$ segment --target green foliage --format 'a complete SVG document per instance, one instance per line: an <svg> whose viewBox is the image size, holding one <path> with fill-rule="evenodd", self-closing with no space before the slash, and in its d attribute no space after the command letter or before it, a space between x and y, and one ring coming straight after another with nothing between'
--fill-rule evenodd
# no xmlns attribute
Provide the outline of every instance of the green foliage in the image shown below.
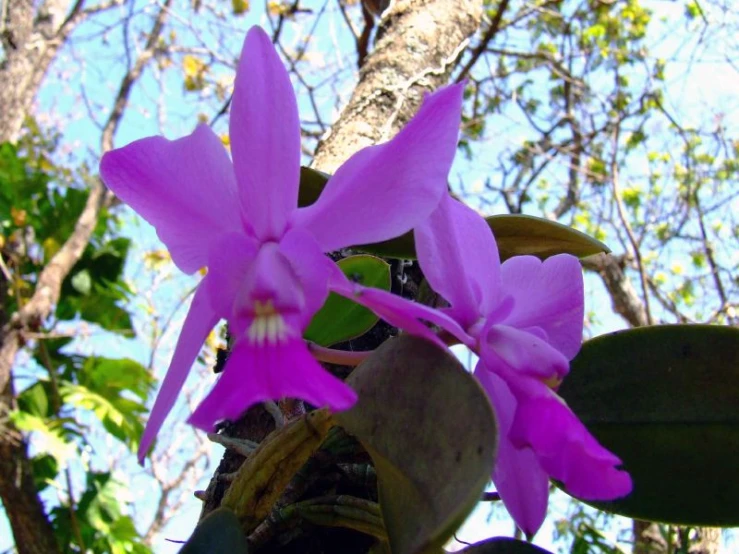
<svg viewBox="0 0 739 554"><path fill-rule="evenodd" d="M72 545L82 546L94 552L117 554L150 554L151 550L142 543L131 518L121 511L121 501L129 496L126 484L115 478L112 474L89 472L87 476L86 489L76 506L60 506L51 510L52 521L63 552L67 553L76 552Z"/></svg>
<svg viewBox="0 0 739 554"><path fill-rule="evenodd" d="M374 313L350 300L334 293L330 293L324 305L313 317L310 324L303 335L305 339L326 346L345 341L362 335L373 327L379 319ZM389 291L391 286L390 265L382 259L367 255L358 255L342 259L337 264L347 277L365 286L378 288Z"/></svg>
<svg viewBox="0 0 739 554"><path fill-rule="evenodd" d="M380 504L391 549L394 554L411 554L441 547L458 527L477 502L489 478L497 445L497 426L489 401L477 382L451 354L422 339L403 335L386 342L369 358L354 370L347 381L358 392L359 400L353 408L335 415L340 425L359 439L372 457L377 472Z"/></svg>
<svg viewBox="0 0 739 554"><path fill-rule="evenodd" d="M73 319L78 316L87 321L100 325L103 329L128 336L134 335L131 318L127 310L119 306L119 302L126 300L130 291L122 278L124 266L130 245L129 239L117 238L106 242L98 247L88 246L83 255L63 284L62 289L62 298L57 306L56 315L59 319L66 320Z"/></svg>
<svg viewBox="0 0 739 554"><path fill-rule="evenodd" d="M727 327L674 325L650 327L605 335L587 342L572 363L571 373L558 391L598 440L622 459L634 482L634 490L628 497L611 502L594 504L605 510L645 520L704 526L739 526L739 509L735 501L739 492L735 460L739 455L739 413L736 408L739 395L739 330Z"/></svg>
<svg viewBox="0 0 739 554"><path fill-rule="evenodd" d="M143 427L144 405L152 386L152 379L147 369L133 360L79 355L66 351L75 346L71 338L47 338L46 333L54 330L60 320L83 321L120 334L133 335L131 318L123 304L129 292L122 276L130 244L129 240L115 236L117 223L107 211L103 211L82 257L62 283L60 298L53 317L39 324L39 339L27 345L29 352L42 371L34 371L29 385L16 396L16 408L9 417L17 429L36 439L38 453L31 459L35 484L39 492L51 486L61 492L59 504L51 510L51 521L63 552L126 553L146 554L150 551L142 543L131 518L124 513L127 503L126 484L107 473L96 472L84 463L85 489L77 502L71 482L78 475L77 460L88 460L94 432L104 430L133 450L137 446ZM33 127L19 145L0 144L0 247L11 278L8 301L5 307L11 313L31 296L40 273L72 233L88 198L86 183L89 176L84 167L76 172L53 166L50 159L56 140L45 138Z"/></svg>

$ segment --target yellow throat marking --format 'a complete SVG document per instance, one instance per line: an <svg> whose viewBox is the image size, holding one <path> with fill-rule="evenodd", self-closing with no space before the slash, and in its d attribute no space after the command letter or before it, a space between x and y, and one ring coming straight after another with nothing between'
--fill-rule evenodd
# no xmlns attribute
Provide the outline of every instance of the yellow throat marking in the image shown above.
<svg viewBox="0 0 739 554"><path fill-rule="evenodd" d="M273 344L280 342L287 337L287 330L284 319L276 310L271 299L264 302L259 301L255 301L254 308L255 318L248 329L247 334L249 341L254 344L261 345L266 343Z"/></svg>

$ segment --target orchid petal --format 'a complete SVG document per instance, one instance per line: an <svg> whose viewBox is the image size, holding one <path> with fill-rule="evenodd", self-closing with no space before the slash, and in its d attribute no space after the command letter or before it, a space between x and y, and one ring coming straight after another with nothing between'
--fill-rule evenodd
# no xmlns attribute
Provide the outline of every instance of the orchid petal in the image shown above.
<svg viewBox="0 0 739 554"><path fill-rule="evenodd" d="M424 320L439 326L453 335L466 345L472 346L475 340L468 335L456 321L442 312L401 297L384 290L359 285L348 280L344 274L338 269L333 273L329 286L332 291L368 308L392 325L414 335L427 339L445 349L447 347L432 330L420 321Z"/></svg>
<svg viewBox="0 0 739 554"><path fill-rule="evenodd" d="M215 386L188 420L190 424L207 431L212 431L217 422L223 420L236 420L251 406L259 402L289 397L302 399L317 407L327 406L336 411L348 409L356 402L357 395L348 385L327 371L312 357L303 341L297 337L282 342L256 345L244 340L236 342L222 375Z"/></svg>
<svg viewBox="0 0 739 554"><path fill-rule="evenodd" d="M509 433L516 410L516 400L504 381L480 362L473 373L488 394L494 409L499 428L498 454L492 476L496 489L509 512L518 526L529 536L533 536L541 526L546 516L549 492L549 480L531 448L517 448L510 442Z"/></svg>
<svg viewBox="0 0 739 554"><path fill-rule="evenodd" d="M138 452L138 459L141 464L157 434L175 403L180 392L203 344L212 329L220 319L211 307L208 299L206 277L197 288L176 345L172 359L156 399L142 436Z"/></svg>
<svg viewBox="0 0 739 554"><path fill-rule="evenodd" d="M239 185L239 196L244 220L260 239L278 240L284 231L290 216L297 206L300 164L300 129L297 104L289 76L266 33L258 27L252 27L246 36L236 76L229 126L233 163Z"/></svg>
<svg viewBox="0 0 739 554"><path fill-rule="evenodd" d="M410 230L430 215L447 189L447 179L456 150L460 122L463 85L454 85L427 96L417 115L391 140L384 144L365 148L354 155L331 177L317 202L296 212L293 221L294 225L307 229L317 240L324 252L332 251L347 246L378 242L398 236Z"/></svg>
<svg viewBox="0 0 739 554"><path fill-rule="evenodd" d="M463 327L471 325L482 315L487 315L497 300L500 278L500 263L496 242L490 229L482 217L473 210L445 194L437 208L428 219L414 229L416 249L424 275L434 290L443 296L453 307Z"/></svg>
<svg viewBox="0 0 739 554"><path fill-rule="evenodd" d="M328 282L336 266L332 260L322 253L321 249L311 235L300 229L291 229L280 242L280 252L288 259L299 282L304 295L304 305L301 315L300 328L305 329L313 316L323 305L328 295Z"/></svg>
<svg viewBox="0 0 739 554"><path fill-rule="evenodd" d="M166 245L174 262L183 272L192 273L206 265L209 247L221 234L242 230L237 202L237 188L230 160L219 138L206 126L201 125L190 135L174 141L159 137L146 138L106 153L99 164L102 181L124 202L155 227L159 237Z"/></svg>
<svg viewBox="0 0 739 554"><path fill-rule="evenodd" d="M610 500L624 496L632 490L632 482L628 473L616 467L621 465L621 460L598 443L576 416L554 392L539 384L540 394L528 396L519 395L519 405L510 435L514 444L530 446L535 452L544 470L554 478L562 482L569 493L586 500Z"/></svg>
<svg viewBox="0 0 739 554"><path fill-rule="evenodd" d="M561 378L569 372L569 361L556 349L541 338L536 330L530 332L513 328L506 325L491 325L483 331L481 338L481 355L489 369L503 375L510 375L510 379L518 377L531 376L541 379Z"/></svg>
<svg viewBox="0 0 739 554"><path fill-rule="evenodd" d="M207 285L211 305L221 318L231 319L233 315L233 306L243 282L244 276L254 262L259 249L259 245L256 240L242 233L229 233L216 242L211 249L208 259L208 274Z"/></svg>
<svg viewBox="0 0 739 554"><path fill-rule="evenodd" d="M566 254L551 257L544 261L532 256L524 256L514 257L506 261L501 267L502 287L505 293L513 297L514 307L511 313L502 323L519 328L536 326L541 328L546 332L548 342L560 351L568 359L572 359L579 350L582 340L584 316L584 301L582 268L577 258Z"/></svg>

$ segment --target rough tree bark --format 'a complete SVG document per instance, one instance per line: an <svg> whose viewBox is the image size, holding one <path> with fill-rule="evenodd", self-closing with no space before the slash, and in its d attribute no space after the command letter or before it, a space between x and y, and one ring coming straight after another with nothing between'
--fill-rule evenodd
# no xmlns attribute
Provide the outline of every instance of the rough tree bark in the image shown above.
<svg viewBox="0 0 739 554"><path fill-rule="evenodd" d="M68 0L50 0L42 3L36 8L32 0L8 0L3 3L6 13L0 15L0 42L5 52L6 60L0 66L0 82L13 85L0 87L0 142L16 140L42 81L57 53L76 25L85 15L83 9L84 1L77 1L70 11L72 1Z"/></svg>
<svg viewBox="0 0 739 554"><path fill-rule="evenodd" d="M419 108L424 92L432 91L447 83L456 60L464 49L470 36L477 30L482 18L482 0L396 0L384 13L379 26L376 47L367 57L352 97L330 133L319 143L312 167L330 173L359 149L391 138ZM366 552L373 541L354 531L318 528L311 536L281 546L274 541L264 545L263 552L310 552L315 554ZM274 420L260 405L248 411L236 422L223 428L220 435L260 442L274 427ZM201 518L218 507L228 485L221 476L237 471L245 458L228 448L207 489L197 494L204 502ZM396 331L381 322L368 335L343 346L359 350L368 350L376 347ZM342 377L349 369L332 366L331 370ZM413 289L414 276L403 286L406 294ZM393 289L400 288L399 282L393 282Z"/></svg>
<svg viewBox="0 0 739 554"><path fill-rule="evenodd" d="M396 0L384 13L378 28L376 45L360 71L359 80L349 102L327 136L322 140L317 149L312 166L330 174L351 155L360 149L390 139L417 110L425 92L430 92L447 83L455 64L467 45L470 37L480 25L482 14L482 2L470 0Z"/></svg>

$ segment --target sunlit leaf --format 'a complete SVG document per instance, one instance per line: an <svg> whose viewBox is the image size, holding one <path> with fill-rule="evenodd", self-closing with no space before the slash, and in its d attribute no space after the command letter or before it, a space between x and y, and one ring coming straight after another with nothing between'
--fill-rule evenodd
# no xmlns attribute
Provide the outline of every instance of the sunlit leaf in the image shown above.
<svg viewBox="0 0 739 554"><path fill-rule="evenodd" d="M601 242L577 230L546 219L524 215L498 215L485 218L496 238L500 255L503 260L513 256L531 254L543 259L558 254L567 253L580 257L584 257L603 252L610 252L609 248ZM410 232L391 240L369 245L356 245L360 249L381 256L408 259L416 258L413 234ZM299 200L301 206L310 205L318 199L330 176L312 169L302 167Z"/></svg>
<svg viewBox="0 0 739 554"><path fill-rule="evenodd" d="M304 338L318 344L326 346L348 340L362 335L374 326L378 319L371 311L342 296L330 293L323 307L314 316L304 334ZM340 260L337 264L348 278L365 286L389 290L391 286L390 265L379 258L368 255L357 255Z"/></svg>

